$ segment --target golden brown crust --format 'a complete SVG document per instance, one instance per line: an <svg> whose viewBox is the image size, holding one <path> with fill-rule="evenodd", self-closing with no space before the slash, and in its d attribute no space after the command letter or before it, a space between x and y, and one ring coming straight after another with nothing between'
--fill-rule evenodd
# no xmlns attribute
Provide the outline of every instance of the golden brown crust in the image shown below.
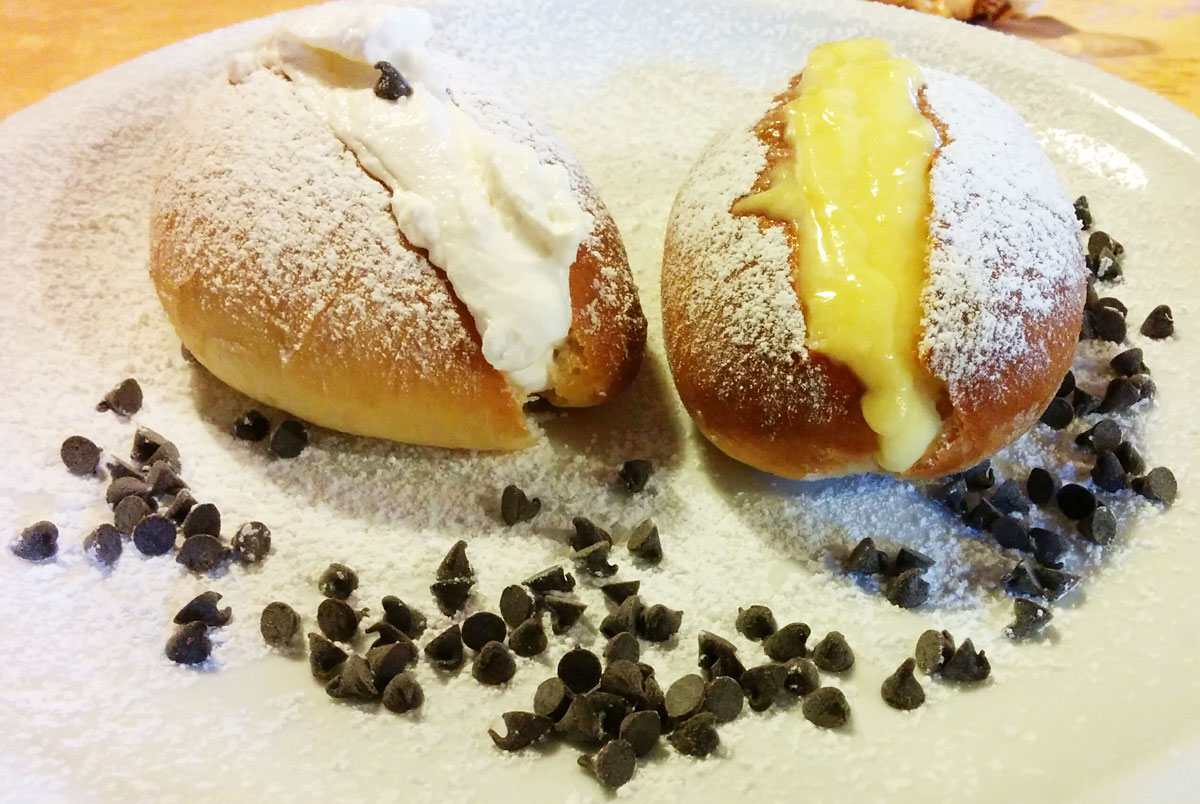
<svg viewBox="0 0 1200 804"><path fill-rule="evenodd" d="M728 336L730 304L709 306L705 315L695 315L695 295L712 291L697 283L693 249L682 241L679 229L681 210L677 199L666 237L662 278L664 336L670 365L681 400L703 434L728 455L755 467L787 478L806 479L880 470L874 459L879 440L861 415L862 385L850 369L816 351L793 352L786 371L752 346L722 343L720 359L706 346ZM1030 341L1044 343L1048 358L1045 371L1029 372L1024 364L999 365L992 376L971 381L953 402L943 387L938 396L944 426L922 458L902 476L928 479L968 468L1026 432L1038 419L1072 363L1079 330L1085 287L1081 275L1078 285L1059 295L1057 308L1049 315L1051 326ZM780 115L782 106L794 97L800 83L798 74L754 128L755 137L767 148L766 165L746 194L767 189L772 168L792 156ZM791 270L794 277L799 251L794 224L759 217L759 228L783 227L790 247ZM942 135L942 148L949 142L945 127L922 99L921 109ZM934 379L931 361L918 359ZM1003 394L989 393L997 386L1007 389Z"/></svg>
<svg viewBox="0 0 1200 804"><path fill-rule="evenodd" d="M173 127L152 202L150 271L163 307L184 344L213 375L254 398L331 429L417 444L482 449L517 449L532 442L519 393L484 359L472 317L454 295L447 279L404 239L390 215L387 190L367 175L329 130L296 100L285 80L267 72L243 84L214 86ZM582 245L570 275L575 322L607 313L608 327L571 327L582 347L562 396L574 405L594 404L619 391L637 370L645 327L617 229L597 198L588 197L589 207L601 210L593 236Z"/></svg>

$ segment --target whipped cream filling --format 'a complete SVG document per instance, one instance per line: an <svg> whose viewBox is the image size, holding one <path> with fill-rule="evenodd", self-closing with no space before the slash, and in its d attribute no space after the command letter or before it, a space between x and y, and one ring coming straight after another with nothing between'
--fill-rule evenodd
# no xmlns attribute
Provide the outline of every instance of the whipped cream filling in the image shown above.
<svg viewBox="0 0 1200 804"><path fill-rule="evenodd" d="M416 9L371 4L323 6L292 15L253 52L231 61L228 76L235 83L262 66L289 77L303 103L327 122L367 172L390 188L392 214L411 245L427 250L430 261L444 271L457 297L468 309L481 336L484 358L522 392L533 393L550 388L554 349L567 338L572 318L569 277L579 246L594 226L592 216L580 207L570 187L569 172L560 164L542 164L531 147L490 134L456 105L450 92L445 58L428 46L434 28L428 14ZM412 88L411 94L391 101L377 96L373 90L380 73L373 66L382 60L394 66Z"/></svg>

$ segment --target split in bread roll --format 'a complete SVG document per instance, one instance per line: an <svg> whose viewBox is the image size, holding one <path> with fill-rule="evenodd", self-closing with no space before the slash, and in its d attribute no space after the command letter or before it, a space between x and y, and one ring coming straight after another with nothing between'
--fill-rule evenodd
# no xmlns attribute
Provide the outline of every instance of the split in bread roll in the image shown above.
<svg viewBox="0 0 1200 804"><path fill-rule="evenodd" d="M1070 366L1080 330L1087 281L1073 208L1048 160L1016 112L974 82L895 57L880 40L849 40L815 48L805 69L754 123L736 128L709 145L678 194L668 225L662 279L663 317L667 353L678 392L699 429L722 451L750 465L793 479L871 472L933 478L969 467L1018 437L1037 421Z"/></svg>
<svg viewBox="0 0 1200 804"><path fill-rule="evenodd" d="M533 441L522 405L536 394L563 408L601 404L631 382L642 358L646 327L620 236L610 215L568 149L467 66L431 47L432 21L421 11L384 5L332 5L293 14L257 48L230 61L229 77L203 90L169 129L152 201L150 271L163 307L184 344L216 377L254 398L334 430L419 444L484 449L514 449Z"/></svg>

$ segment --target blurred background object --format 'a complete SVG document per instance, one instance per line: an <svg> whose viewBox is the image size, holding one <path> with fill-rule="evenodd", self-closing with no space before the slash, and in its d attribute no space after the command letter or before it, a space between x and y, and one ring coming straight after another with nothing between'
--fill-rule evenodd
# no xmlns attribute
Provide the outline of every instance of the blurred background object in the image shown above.
<svg viewBox="0 0 1200 804"><path fill-rule="evenodd" d="M1045 0L966 0L876 0L884 3L908 8L919 11L971 22L994 21L1011 16L1026 17L1031 16L1045 5Z"/></svg>

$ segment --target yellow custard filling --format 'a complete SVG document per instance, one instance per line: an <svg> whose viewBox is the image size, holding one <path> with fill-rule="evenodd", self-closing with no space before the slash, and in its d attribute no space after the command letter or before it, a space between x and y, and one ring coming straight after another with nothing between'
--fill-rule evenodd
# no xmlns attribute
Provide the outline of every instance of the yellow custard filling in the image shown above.
<svg viewBox="0 0 1200 804"><path fill-rule="evenodd" d="M925 81L916 63L893 56L889 44L876 39L856 39L821 45L812 52L801 79L798 96L784 107L785 137L795 156L779 164L770 176L769 188L738 201L733 212L759 214L795 225L801 249L793 280L804 311L808 346L849 367L863 384L862 411L866 423L878 436L877 464L889 472L903 472L919 460L941 428L935 383L917 360L921 315L920 295L926 272L929 206L929 170L939 134L918 108L918 91Z"/></svg>

